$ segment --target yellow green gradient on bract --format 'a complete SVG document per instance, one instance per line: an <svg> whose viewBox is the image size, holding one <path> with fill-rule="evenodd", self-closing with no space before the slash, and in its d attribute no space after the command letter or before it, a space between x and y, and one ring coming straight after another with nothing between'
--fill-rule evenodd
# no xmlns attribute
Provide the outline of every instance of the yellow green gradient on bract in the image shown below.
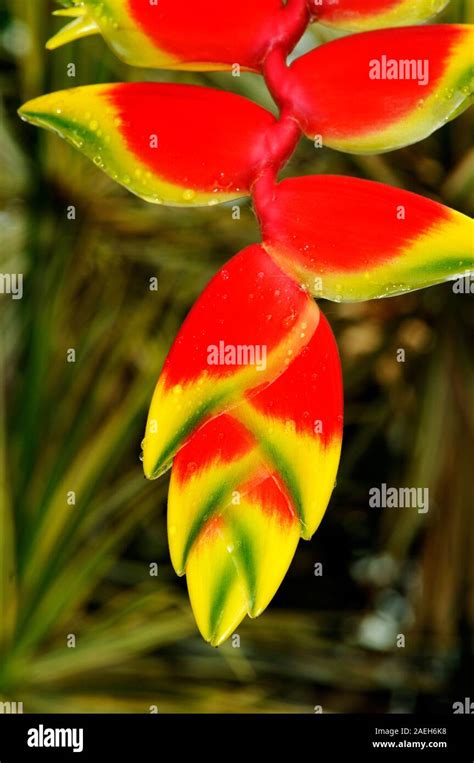
<svg viewBox="0 0 474 763"><path fill-rule="evenodd" d="M215 415L231 409L238 404L246 391L272 380L282 372L305 345L314 328L315 312L310 305L290 331L284 336L279 344L267 357L267 368L261 372L256 371L254 367L240 367L233 374L217 378L208 371L203 371L192 382L170 386L166 380L166 370L159 381L154 392L148 415L145 437L143 441L143 464L145 475L150 479L158 477L171 466L172 458L180 446L196 427L208 416Z"/></svg>
<svg viewBox="0 0 474 763"><path fill-rule="evenodd" d="M272 203L263 209L261 216L265 249L289 275L305 285L309 292L315 296L339 302L388 297L455 279L474 269L474 223L469 217L424 197L387 185L349 177L322 175L287 179L277 185Z"/></svg>
<svg viewBox="0 0 474 763"><path fill-rule="evenodd" d="M167 68L171 69L186 68L177 57L166 51L158 49L150 38L130 16L128 0L77 0L76 5L63 11L56 12L56 15L73 17L74 19L51 38L47 41L46 48L53 50L76 39L93 34L101 34L114 53L127 64L134 66Z"/></svg>
<svg viewBox="0 0 474 763"><path fill-rule="evenodd" d="M278 481L270 476L246 493L245 487L237 504L229 503L219 515L209 520L191 550L186 570L189 594L197 624L204 638L216 647L228 638L246 614L256 618L269 604L285 575L297 547L300 529L298 520L291 508L287 495L282 491Z"/></svg>
<svg viewBox="0 0 474 763"><path fill-rule="evenodd" d="M216 645L224 640L246 614L255 617L268 605L281 582L294 553L300 532L300 524L284 484L264 458L257 442L250 432L231 415L223 414L197 429L178 453L173 464L168 503L168 533L172 562L178 574L186 574L192 604L197 623L205 639Z"/></svg>
<svg viewBox="0 0 474 763"><path fill-rule="evenodd" d="M301 524L301 536L306 540L310 539L318 527L325 512L334 488L340 457L342 441L342 419L339 431L327 442L313 434L298 432L293 420L280 421L280 419L266 415L251 405L245 403L234 410L233 414L240 422L244 423L256 438L263 452L271 462L285 483Z"/></svg>
<svg viewBox="0 0 474 763"><path fill-rule="evenodd" d="M21 117L32 124L54 131L83 153L114 180L148 202L178 206L196 206L211 205L241 198L249 194L251 185L267 159L265 151L267 134L275 124L275 119L269 112L243 97L227 92L203 87L165 83L118 83L120 84L86 86L45 95L28 102L19 110Z"/></svg>
<svg viewBox="0 0 474 763"><path fill-rule="evenodd" d="M392 257L387 257L386 261L374 266L368 262L366 267L340 270L325 265L311 270L302 264L295 266L291 250L274 244L266 245L268 251L284 269L288 268L299 281L305 285L313 296L337 302L353 302L390 297L457 279L474 270L474 223L470 218L452 210L453 219L435 224L433 229L413 240Z"/></svg>
<svg viewBox="0 0 474 763"><path fill-rule="evenodd" d="M156 387L149 411L143 448L143 462L145 474L148 478L158 477L169 466L174 455L195 429L205 421L238 405L247 392L259 390L282 374L307 344L317 328L320 316L319 309L304 289L282 272L260 245L253 245L232 258L212 279L191 310L169 353ZM231 348L260 348L265 357L261 365L254 364L248 356L240 362L235 359L228 363L223 358L214 364L209 351L222 344Z"/></svg>
<svg viewBox="0 0 474 763"><path fill-rule="evenodd" d="M420 97L415 109L402 118L381 129L377 129L364 135L358 135L357 139L331 138L328 144L333 148L352 153L378 153L403 147L421 141L466 110L473 103L474 83L474 26L465 25L463 34L459 42L449 51L444 74L432 91L425 94L420 88ZM424 55L421 50L420 57Z"/></svg>
<svg viewBox="0 0 474 763"><path fill-rule="evenodd" d="M448 4L449 0L400 0L394 2L383 0L377 3L364 1L360 2L356 0L341 0L333 3L329 2L316 3L315 8L318 21L325 25L347 32L359 32L390 27L397 27L421 23L432 18L443 10Z"/></svg>
<svg viewBox="0 0 474 763"><path fill-rule="evenodd" d="M293 111L305 134L312 139L319 135L323 145L349 153L380 153L404 147L422 140L467 109L472 102L474 87L474 25L438 25L373 31L342 38L321 46L295 61L289 69Z"/></svg>
<svg viewBox="0 0 474 763"><path fill-rule="evenodd" d="M121 121L117 111L106 99L111 85L92 85L44 95L25 104L19 112L24 119L33 124L55 132L93 161L96 166L106 172L114 180L136 195L150 203L178 206L205 205L224 202L235 198L235 194L222 194L204 193L178 186L151 172L149 167L130 152L119 130Z"/></svg>
<svg viewBox="0 0 474 763"><path fill-rule="evenodd" d="M223 459L217 438L207 445L211 452L207 460L202 463L202 451L198 453L195 461L186 460L186 470L183 476L178 471L178 466L186 458L189 445L185 447L178 455L172 471L168 501L168 535L171 560L178 575L184 574L190 551L201 531L204 523L221 510L224 506L232 501L232 495L239 485L247 482L251 475L255 480L258 474L268 477L257 444L251 437L248 445L230 459ZM236 425L226 413L214 421L206 425L194 436L198 444L212 432L224 422L230 419L230 425Z"/></svg>
<svg viewBox="0 0 474 763"><path fill-rule="evenodd" d="M267 606L279 586L293 555L299 535L308 540L317 528L327 507L336 479L342 436L342 380L336 343L328 322L321 314L318 326L311 339L286 370L271 384L262 388L228 413L213 418L196 428L178 452L173 463L168 505L168 533L172 562L178 574L186 573L194 613L203 637L215 644L222 643L246 613L255 618Z"/></svg>

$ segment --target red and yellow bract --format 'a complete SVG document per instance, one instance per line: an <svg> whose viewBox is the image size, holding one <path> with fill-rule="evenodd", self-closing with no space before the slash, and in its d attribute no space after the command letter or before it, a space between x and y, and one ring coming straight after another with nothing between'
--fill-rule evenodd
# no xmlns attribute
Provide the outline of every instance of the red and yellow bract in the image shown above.
<svg viewBox="0 0 474 763"><path fill-rule="evenodd" d="M339 151L376 153L420 141L467 108L473 96L473 27L465 25L416 26L444 8L447 0L290 0L285 4L279 0L193 0L185 10L179 0L106 0L70 0L59 14L73 20L47 44L50 48L99 32L122 60L135 65L200 70L261 71L281 111L278 119L243 97L202 87L148 83L88 86L36 98L19 109L24 119L57 132L128 189L148 201L176 205L207 205L251 195L262 231L262 243L245 248L214 276L183 324L164 364L150 408L143 445L144 474L155 479L172 465L168 512L169 545L176 573L186 574L191 602L201 634L214 646L224 642L245 615L256 617L268 605L286 573L300 536L309 540L323 517L335 482L342 440L342 385L339 357L331 328L310 295L342 302L385 297L453 279L473 269L473 227L468 217L428 199L378 183L339 176L309 176L278 181L278 173L295 148L301 133ZM311 21L358 33L321 46L287 65L286 58Z"/></svg>

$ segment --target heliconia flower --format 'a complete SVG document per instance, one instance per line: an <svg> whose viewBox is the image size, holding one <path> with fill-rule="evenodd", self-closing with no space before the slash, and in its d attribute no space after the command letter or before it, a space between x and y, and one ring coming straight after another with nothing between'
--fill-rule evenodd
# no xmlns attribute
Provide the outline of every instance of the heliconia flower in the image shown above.
<svg viewBox="0 0 474 763"><path fill-rule="evenodd" d="M335 339L323 315L310 341L285 371L275 381L231 411L209 421L195 431L177 454L173 463L168 505L168 533L172 562L178 574L187 574L189 592L196 620L204 637L216 646L233 631L245 614L255 617L265 609L278 588L292 559L299 536L309 539L317 528L329 502L337 472L342 434L342 389L340 365Z"/></svg>
<svg viewBox="0 0 474 763"><path fill-rule="evenodd" d="M28 102L18 111L23 118L36 125L55 131L82 152L116 181L147 201L172 205L200 205L220 203L248 195L254 179L274 157L272 137L281 131L282 125L267 111L246 98L231 93L198 86L157 83L128 83L124 84L86 86L45 95ZM294 144L288 144L289 153ZM293 134L297 128L293 121Z"/></svg>
<svg viewBox="0 0 474 763"><path fill-rule="evenodd" d="M173 464L168 505L168 533L172 562L178 574L186 573L189 593L197 624L204 638L216 646L226 639L246 614L255 617L267 606L282 581L296 549L300 533L299 522L282 482L266 463L255 440L246 429L228 414L223 414L197 430L177 454Z"/></svg>
<svg viewBox="0 0 474 763"><path fill-rule="evenodd" d="M246 395L242 403L231 413L251 431L274 468L284 481L301 525L301 536L308 540L315 532L325 511L335 483L342 441L343 397L340 363L335 337L324 315L320 313L319 323L311 339L283 374L258 394Z"/></svg>
<svg viewBox="0 0 474 763"><path fill-rule="evenodd" d="M192 309L178 334L167 358L153 396L143 444L143 460L145 473L148 478L156 477L169 467L176 452L197 426L207 418L228 410L239 402L245 392L269 383L282 373L312 337L319 320L319 310L305 290L282 272L260 245L253 245L235 256L210 282Z"/></svg>
<svg viewBox="0 0 474 763"><path fill-rule="evenodd" d="M355 301L390 296L436 284L462 275L474 267L474 223L469 217L416 194L371 181L345 177L321 175L287 179L276 185L272 198L261 208L257 207L265 248L283 270L305 286L313 295L336 301Z"/></svg>
<svg viewBox="0 0 474 763"><path fill-rule="evenodd" d="M299 123L304 133L312 139L318 138L323 145L353 153L375 153L399 148L423 139L469 106L474 90L472 52L474 48L474 25L438 25L366 32L342 38L321 46L294 61L289 68L284 90L287 107Z"/></svg>
<svg viewBox="0 0 474 763"><path fill-rule="evenodd" d="M245 248L217 273L189 313L167 357L153 395L142 445L145 477L155 479L172 465L168 511L170 554L178 575L186 574L191 602L200 632L213 646L224 642L246 614L255 618L269 604L289 567L300 536L308 540L321 522L334 487L341 449L343 408L340 360L331 328L310 295L338 301L354 301L390 296L462 276L474 268L472 220L433 201L378 183L346 177L320 176L275 180L303 132L319 144L354 153L377 153L418 142L462 112L472 99L474 27L457 25L411 27L443 9L448 0L243 0L233 3L217 0L65 0L59 15L73 20L48 43L50 49L87 35L100 33L120 58L134 65L196 70L244 69L261 72L280 109L279 119L243 97L202 87L155 83L88 86L36 98L19 109L23 119L59 133L125 187L147 201L177 205L211 205L251 194L262 231L262 244ZM287 65L286 58L311 19L356 34L325 44Z"/></svg>
<svg viewBox="0 0 474 763"><path fill-rule="evenodd" d="M71 41L92 34L101 34L114 53L125 62L133 66L190 70L226 70L237 66L244 70L259 71L263 60L270 47L282 39L290 50L306 28L308 17L305 0L290 0L286 6L279 0L241 0L231 5L221 0L189 0L184 4L176 0L109 0L105 3L97 0L76 0L72 8L57 12L57 15L72 16L74 20L48 41L47 48L53 49Z"/></svg>
<svg viewBox="0 0 474 763"><path fill-rule="evenodd" d="M191 550L186 568L189 595L198 626L204 638L216 647L229 636L247 613L252 617L256 617L265 609L281 582L292 560L299 538L299 526L288 497L279 483L276 475L270 475L266 480L250 487L242 486L242 496L239 505L229 504L221 514L209 520Z"/></svg>
<svg viewBox="0 0 474 763"><path fill-rule="evenodd" d="M446 7L450 0L308 0L310 8L316 20L326 25L347 31L357 32L388 27L396 27L420 23L432 18Z"/></svg>

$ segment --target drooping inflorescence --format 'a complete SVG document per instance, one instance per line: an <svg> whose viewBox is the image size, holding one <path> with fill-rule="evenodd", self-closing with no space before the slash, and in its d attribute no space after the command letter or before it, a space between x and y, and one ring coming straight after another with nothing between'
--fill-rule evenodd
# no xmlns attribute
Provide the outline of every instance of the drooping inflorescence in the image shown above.
<svg viewBox="0 0 474 763"><path fill-rule="evenodd" d="M144 474L152 480L172 466L168 513L169 548L177 574L186 574L191 601L201 635L216 646L224 641L247 613L254 618L266 608L286 573L300 536L309 540L322 519L335 482L342 439L342 380L337 349L331 329L312 297L346 302L387 297L461 276L473 268L472 223L465 215L407 191L356 178L318 175L278 181L278 174L304 134L318 145L352 153L374 153L396 149L423 139L467 108L472 99L474 28L466 25L419 25L446 5L445 0L287 0L242 0L234 5L217 0L195 0L190 4L169 0L68 0L59 14L70 22L47 43L50 49L87 35L100 33L118 57L135 66L190 70L254 71L263 76L280 112L278 118L246 98L211 88L154 82L92 85L41 96L20 108L22 118L58 133L134 194L152 203L187 206L218 204L251 195L263 240L239 253L215 275L186 319L168 355L152 398L143 445ZM287 58L309 24L316 21L338 30L341 36L287 64Z"/></svg>

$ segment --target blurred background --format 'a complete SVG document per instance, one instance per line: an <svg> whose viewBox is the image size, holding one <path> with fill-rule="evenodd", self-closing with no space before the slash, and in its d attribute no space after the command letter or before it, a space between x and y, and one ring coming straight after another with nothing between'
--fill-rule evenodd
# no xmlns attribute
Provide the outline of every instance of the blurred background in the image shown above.
<svg viewBox="0 0 474 763"><path fill-rule="evenodd" d="M250 204L243 203L240 220L233 220L230 207L209 207L192 211L151 206L127 193L59 138L21 123L15 112L27 98L74 85L142 79L207 84L237 91L273 109L262 80L256 75L170 73L130 69L114 58L100 38L89 38L47 54L43 43L63 23L49 14L57 5L47 0L0 0L0 273L24 273L24 299L16 301L0 294L0 701L23 701L25 712L149 712L150 705L162 712L333 712L452 711L452 703L473 695L474 567L473 467L474 461L474 384L472 295L454 293L452 283L393 299L351 305L321 304L338 338L345 380L345 439L337 485L323 523L311 542L302 542L281 588L263 617L239 625L240 648L228 642L216 651L203 642L193 622L184 579L176 578L168 557L165 514L168 476L152 483L143 478L139 456L147 408L163 359L184 317L208 280L235 253L259 237ZM474 125L471 111L416 146L381 156L351 157L302 142L284 174L340 173L377 180L418 192L467 213L474 213L474 151L470 142ZM369 508L369 488L381 485L429 487L430 510ZM453 0L441 21L473 21L473 3ZM314 26L299 46L298 53L331 38L328 31ZM66 76L68 62L76 64L76 79ZM67 349L76 348L76 363L67 363ZM158 291L149 291L149 278L158 277ZM76 220L66 219L69 205L76 207ZM396 362L399 348L406 350L405 363ZM323 563L323 576L314 575L316 563ZM158 576L149 575L152 563L158 563Z"/></svg>

